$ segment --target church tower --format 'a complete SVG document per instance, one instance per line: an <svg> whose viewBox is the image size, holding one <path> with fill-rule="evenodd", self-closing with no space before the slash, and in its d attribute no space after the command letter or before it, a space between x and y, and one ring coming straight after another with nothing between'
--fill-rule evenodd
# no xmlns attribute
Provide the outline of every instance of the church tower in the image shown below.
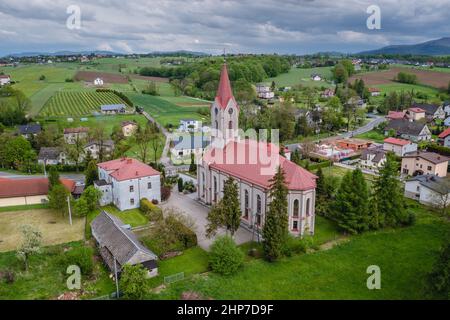
<svg viewBox="0 0 450 320"><path fill-rule="evenodd" d="M225 144L229 141L238 139L239 119L239 107L233 95L233 94L228 74L227 64L225 62L222 67L220 78L219 86L215 100L211 107L212 140L212 141L216 143L222 138Z"/></svg>

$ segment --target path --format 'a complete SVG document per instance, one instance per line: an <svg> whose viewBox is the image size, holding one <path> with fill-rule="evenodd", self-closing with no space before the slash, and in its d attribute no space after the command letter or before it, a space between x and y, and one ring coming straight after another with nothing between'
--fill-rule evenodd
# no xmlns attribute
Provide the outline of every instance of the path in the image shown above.
<svg viewBox="0 0 450 320"><path fill-rule="evenodd" d="M186 195L180 194L174 189L167 203L161 204L162 208L167 209L172 208L184 213L194 221L196 228L195 232L196 232L198 240L198 245L208 251L210 246L218 235L224 235L226 231L222 230L219 231L217 236L210 239L205 236L206 225L208 224L207 217L209 211L209 207L203 205L196 201L196 194ZM239 245L248 242L252 240L252 233L240 227L234 236L235 242Z"/></svg>

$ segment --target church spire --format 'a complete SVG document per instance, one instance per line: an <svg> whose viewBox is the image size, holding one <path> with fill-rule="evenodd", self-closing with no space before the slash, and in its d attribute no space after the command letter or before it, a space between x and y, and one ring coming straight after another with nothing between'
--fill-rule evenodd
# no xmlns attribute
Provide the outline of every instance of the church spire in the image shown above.
<svg viewBox="0 0 450 320"><path fill-rule="evenodd" d="M220 78L219 86L216 98L221 108L224 109L226 108L230 100L230 99L234 99L228 74L228 71L226 62L225 62L222 67Z"/></svg>

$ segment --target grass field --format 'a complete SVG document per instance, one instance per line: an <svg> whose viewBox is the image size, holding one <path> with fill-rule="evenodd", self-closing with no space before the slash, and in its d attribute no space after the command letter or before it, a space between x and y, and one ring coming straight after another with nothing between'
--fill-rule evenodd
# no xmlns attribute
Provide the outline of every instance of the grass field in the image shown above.
<svg viewBox="0 0 450 320"><path fill-rule="evenodd" d="M32 256L29 262L30 268L28 272L23 270L23 263L17 259L15 252L0 253L0 271L4 271L9 270L14 272L14 283L10 284L4 283L0 284L0 300L34 300L55 299L61 294L69 291L67 288L66 281L68 277L66 270L67 266L61 263L61 257L67 250L83 246L83 242L73 242L65 244L43 248L40 253ZM110 294L115 291L115 286L113 281L109 278L109 274L100 260L96 260L94 267L94 272L93 276L88 278L82 276L82 289L85 290L85 295L80 298L91 298Z"/></svg>
<svg viewBox="0 0 450 320"><path fill-rule="evenodd" d="M383 141L387 138L383 134L376 130L371 130L373 131L366 132L366 133L355 136L355 138L372 140L376 142L377 143L383 143Z"/></svg>
<svg viewBox="0 0 450 320"><path fill-rule="evenodd" d="M275 263L269 263L263 260L250 260L237 275L225 277L214 274L170 285L170 287L159 296L164 299L179 299L182 292L191 290L214 299L360 299L421 299L425 297L424 286L425 278L437 256L438 249L443 244L450 229L449 223L432 215L423 207L418 205L410 209L418 214L418 220L415 226L401 229L372 232L350 238L350 240L329 250L294 256ZM381 267L381 290L368 290L366 286L368 275L366 271L371 264Z"/></svg>
<svg viewBox="0 0 450 320"><path fill-rule="evenodd" d="M106 104L126 104L122 99L112 92L58 92L46 103L42 111L42 116L61 116L65 115L72 116L89 115L95 112L100 112L100 106Z"/></svg>
<svg viewBox="0 0 450 320"><path fill-rule="evenodd" d="M39 209L29 210L6 212L0 212L0 252L13 250L17 249L22 241L22 234L20 229L22 225L32 225L42 232L44 245L52 245L75 241L83 239L84 225L84 219L73 219L73 226L69 225L68 217L62 217L60 213L47 209L40 210Z"/></svg>
<svg viewBox="0 0 450 320"><path fill-rule="evenodd" d="M311 81L311 74L317 74L321 75L324 79L331 79L332 75L331 71L331 67L325 67L311 68L303 69L293 67L288 73L282 74L276 77L267 79L264 82L272 83L270 82L275 81L277 87L288 86L300 85L300 84L304 86L331 87L331 83L324 81Z"/></svg>
<svg viewBox="0 0 450 320"><path fill-rule="evenodd" d="M157 121L164 126L171 124L176 127L178 126L181 119L190 118L200 120L204 122L208 122L210 120L208 118L202 115L197 112L198 108L182 107L163 99L164 98L147 95L133 93L128 94L128 96L135 105L143 107L145 111L149 113Z"/></svg>

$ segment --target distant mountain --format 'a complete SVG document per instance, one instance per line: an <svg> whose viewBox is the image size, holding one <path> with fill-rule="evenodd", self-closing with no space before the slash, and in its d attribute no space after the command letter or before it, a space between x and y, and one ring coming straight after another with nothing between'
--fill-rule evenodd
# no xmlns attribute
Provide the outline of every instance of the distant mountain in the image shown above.
<svg viewBox="0 0 450 320"><path fill-rule="evenodd" d="M97 55L120 56L127 54L108 51L100 51L70 51L46 52L28 52L16 53L10 54L4 57L22 58L25 57L48 56L60 56L83 55L90 55L92 54ZM177 51L158 51L147 53L150 55L167 55L174 54L172 55L183 54L189 54L197 56L205 56L208 54L201 52L195 52L183 50L179 50Z"/></svg>
<svg viewBox="0 0 450 320"><path fill-rule="evenodd" d="M376 50L365 51L358 54L362 55L391 54L402 54L425 55L450 55L450 37L445 37L440 39L428 41L423 43L408 45L393 45L384 47Z"/></svg>

